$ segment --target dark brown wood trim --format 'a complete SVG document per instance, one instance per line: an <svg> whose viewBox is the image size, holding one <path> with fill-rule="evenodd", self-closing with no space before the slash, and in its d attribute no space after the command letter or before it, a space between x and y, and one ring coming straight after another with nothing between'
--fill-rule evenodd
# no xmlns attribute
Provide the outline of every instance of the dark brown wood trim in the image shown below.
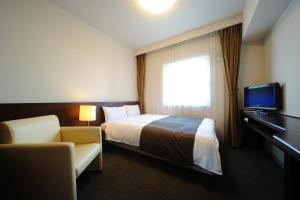
<svg viewBox="0 0 300 200"><path fill-rule="evenodd" d="M0 104L0 121L19 119L53 114L58 116L61 126L86 126L88 122L79 121L79 109L80 105L93 105L97 106L96 115L96 121L89 122L91 126L98 126L105 121L104 114L102 106L112 107L113 106L134 105L139 103L136 101L125 101L123 102L81 102L59 103L8 103Z"/></svg>

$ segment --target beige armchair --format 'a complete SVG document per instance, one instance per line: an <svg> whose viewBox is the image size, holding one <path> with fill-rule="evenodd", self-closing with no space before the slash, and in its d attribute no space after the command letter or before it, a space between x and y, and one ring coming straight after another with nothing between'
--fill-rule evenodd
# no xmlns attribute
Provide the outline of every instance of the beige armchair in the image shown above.
<svg viewBox="0 0 300 200"><path fill-rule="evenodd" d="M10 121L0 123L0 178L0 199L55 199L72 200L77 199L76 190L76 178L88 167L95 170L102 170L102 157L101 132L99 127L60 127L59 122L57 117L53 115Z"/></svg>

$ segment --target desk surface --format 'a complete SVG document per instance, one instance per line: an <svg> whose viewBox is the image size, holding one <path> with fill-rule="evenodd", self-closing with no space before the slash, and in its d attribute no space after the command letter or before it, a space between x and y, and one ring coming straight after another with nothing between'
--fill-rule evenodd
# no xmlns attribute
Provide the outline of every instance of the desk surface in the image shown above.
<svg viewBox="0 0 300 200"><path fill-rule="evenodd" d="M299 160L300 160L300 119L298 118L288 116L279 114L271 113L273 114L256 114L255 112L243 111L244 115L249 118L264 125L270 129L274 131L273 138L273 142L284 151L289 153Z"/></svg>

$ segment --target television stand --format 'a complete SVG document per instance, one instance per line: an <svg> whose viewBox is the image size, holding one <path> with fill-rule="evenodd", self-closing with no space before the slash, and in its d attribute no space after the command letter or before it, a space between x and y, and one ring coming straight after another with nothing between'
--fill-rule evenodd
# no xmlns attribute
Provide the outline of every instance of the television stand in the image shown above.
<svg viewBox="0 0 300 200"><path fill-rule="evenodd" d="M285 184L285 199L288 200L295 199L299 194L298 190L300 182L300 119L298 118L275 113L269 113L266 115L257 114L256 112L248 111L241 111L241 115L242 131L243 136L248 131L254 132L261 136L261 138L270 142L274 145L281 149L284 153L284 162Z"/></svg>

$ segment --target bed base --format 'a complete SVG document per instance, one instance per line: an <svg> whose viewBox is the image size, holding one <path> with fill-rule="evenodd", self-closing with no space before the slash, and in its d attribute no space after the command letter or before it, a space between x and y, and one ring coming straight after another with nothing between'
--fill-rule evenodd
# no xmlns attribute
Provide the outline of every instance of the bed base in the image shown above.
<svg viewBox="0 0 300 200"><path fill-rule="evenodd" d="M105 143L113 145L121 148L135 152L143 155L157 159L165 162L170 163L174 165L178 166L191 170L204 173L210 175L215 175L214 173L200 167L196 165L187 165L179 163L163 158L159 156L154 155L143 151L141 150L137 147L130 145L118 142L116 142L108 140L104 140Z"/></svg>

